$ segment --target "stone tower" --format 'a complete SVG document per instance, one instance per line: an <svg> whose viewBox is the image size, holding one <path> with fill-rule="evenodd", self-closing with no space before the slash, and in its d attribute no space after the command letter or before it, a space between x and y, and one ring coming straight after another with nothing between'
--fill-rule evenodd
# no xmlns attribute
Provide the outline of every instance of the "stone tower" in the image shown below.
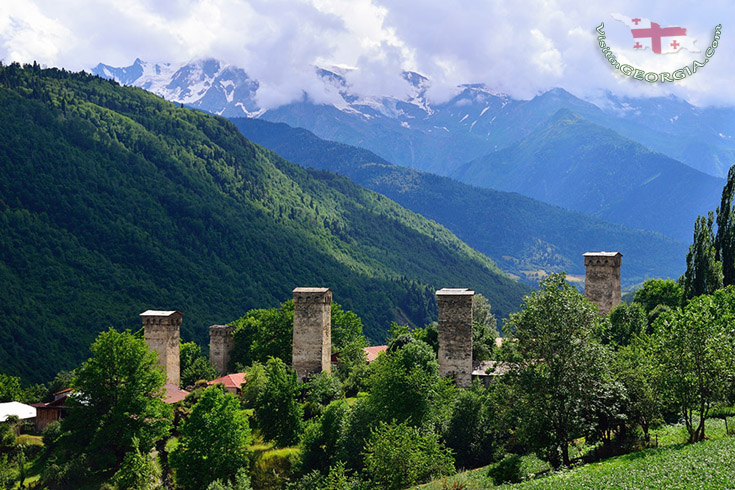
<svg viewBox="0 0 735 490"><path fill-rule="evenodd" d="M158 352L160 365L164 367L167 377L167 383L173 384L178 387L180 383L180 359L179 355L180 341L180 330L183 314L177 311L166 311L148 310L141 314L145 340L150 349Z"/></svg>
<svg viewBox="0 0 735 490"><path fill-rule="evenodd" d="M234 348L234 340L233 333L236 327L229 325L213 325L209 327L210 343L210 351L209 356L210 360L217 369L220 374L226 374L232 351Z"/></svg>
<svg viewBox="0 0 735 490"><path fill-rule="evenodd" d="M294 308L294 316L292 366L296 372L300 382L310 374L324 371L331 372L331 311L332 291L328 288L299 287L293 290Z"/></svg>
<svg viewBox="0 0 735 490"><path fill-rule="evenodd" d="M439 347L438 358L441 376L454 376L458 387L469 387L471 383L473 338L472 333L472 305L475 292L468 289L444 288L436 292L438 308L438 337Z"/></svg>
<svg viewBox="0 0 735 490"><path fill-rule="evenodd" d="M607 314L616 306L621 303L621 289L620 270L622 254L618 252L588 252L583 254L586 268L585 289L585 296L592 302L598 305L599 312L602 314Z"/></svg>

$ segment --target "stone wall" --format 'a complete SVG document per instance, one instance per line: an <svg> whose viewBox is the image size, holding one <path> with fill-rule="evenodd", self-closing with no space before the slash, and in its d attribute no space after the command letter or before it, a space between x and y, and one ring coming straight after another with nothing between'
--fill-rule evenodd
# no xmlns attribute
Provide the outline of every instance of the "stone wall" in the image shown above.
<svg viewBox="0 0 735 490"><path fill-rule="evenodd" d="M180 382L180 359L179 355L180 341L180 330L183 314L177 311L165 311L149 310L140 314L144 330L144 338L150 349L158 352L160 365L164 367L167 377L167 382L179 386Z"/></svg>
<svg viewBox="0 0 735 490"><path fill-rule="evenodd" d="M225 374L227 371L232 351L234 348L234 340L233 333L236 327L229 325L213 325L209 327L210 343L210 347L209 358L220 374Z"/></svg>
<svg viewBox="0 0 735 490"><path fill-rule="evenodd" d="M292 367L296 371L299 381L303 381L309 374L325 371L331 372L331 311L332 291L328 288L313 288L301 287L293 290L294 308L294 317L292 363Z"/></svg>
<svg viewBox="0 0 735 490"><path fill-rule="evenodd" d="M585 287L585 295L589 300L597 305L601 314L608 314L613 308L621 303L621 289L620 270L622 254L618 252L588 252L583 255L586 268Z"/></svg>
<svg viewBox="0 0 735 490"><path fill-rule="evenodd" d="M438 308L438 335L439 347L438 358L441 376L453 376L458 387L467 387L471 386L473 340L472 335L472 305L475 292L468 289L459 289L445 288L436 292Z"/></svg>

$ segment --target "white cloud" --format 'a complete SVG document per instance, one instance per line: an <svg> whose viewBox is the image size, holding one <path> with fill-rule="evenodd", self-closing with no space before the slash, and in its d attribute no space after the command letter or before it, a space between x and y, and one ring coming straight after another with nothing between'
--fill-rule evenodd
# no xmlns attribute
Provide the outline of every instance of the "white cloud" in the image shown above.
<svg viewBox="0 0 735 490"><path fill-rule="evenodd" d="M531 29L530 32L532 40L532 44L533 50L530 54L531 61L537 66L541 73L544 73L558 77L562 75L564 69L564 65L561 54L555 47L553 42L537 29Z"/></svg>
<svg viewBox="0 0 735 490"><path fill-rule="evenodd" d="M346 75L352 88L364 94L400 95L409 90L401 76L403 70L416 70L432 79L429 95L438 101L455 95L457 84L482 82L497 91L526 99L558 85L580 96L593 97L607 91L633 96L675 94L698 104L735 104L735 93L730 87L735 65L727 20L735 17L735 6L727 0L717 0L705 6L672 0L656 0L644 4L631 0L615 0L603 4L574 2L570 0L423 0L417 3L400 0L129 0L18 0L0 2L0 58L6 61L32 61L79 70L103 63L126 67L137 57L152 62L180 62L201 57L216 57L241 67L263 84L258 96L261 103L270 107L302 97L305 90L314 100L333 100L334 92L328 92L316 77L312 66L344 65L357 67ZM597 48L595 28L604 20L609 40L619 57L653 70L666 70L673 61L648 53L635 53L630 47L630 30L609 16L613 12L647 17L663 25L683 25L703 49L710 43L714 24L723 23L723 35L716 55L700 73L677 84L651 85L618 76ZM690 53L671 55L676 62L689 60Z"/></svg>
<svg viewBox="0 0 735 490"><path fill-rule="evenodd" d="M18 2L3 2L0 6L0 57L7 62L19 61L24 62L34 59L42 63L52 63L56 59L63 44L73 38L73 34L63 25L45 16L35 4Z"/></svg>

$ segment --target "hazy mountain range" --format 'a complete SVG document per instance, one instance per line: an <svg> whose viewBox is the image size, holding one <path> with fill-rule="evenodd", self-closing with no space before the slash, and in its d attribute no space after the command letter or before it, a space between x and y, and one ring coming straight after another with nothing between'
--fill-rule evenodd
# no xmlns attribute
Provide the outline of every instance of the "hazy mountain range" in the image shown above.
<svg viewBox="0 0 735 490"><path fill-rule="evenodd" d="M178 65L153 65L139 60L124 69L100 64L91 71L96 74L151 90L170 100L229 117L253 117L307 129L320 138L364 148L392 164L452 177L471 185L514 192L627 227L660 232L683 244L690 241L694 218L716 207L724 176L735 157L735 108L698 108L676 98L624 99L610 95L594 104L577 98L562 89L555 89L525 101L490 92L482 83L459 86L456 95L446 102L434 103L425 96L431 81L417 73L405 72L406 94L403 98L357 94L351 89L347 70L315 68L333 102L318 104L305 94L301 100L267 110L258 106L258 82L248 77L246 70L209 59Z"/></svg>
<svg viewBox="0 0 735 490"><path fill-rule="evenodd" d="M585 272L580 250L616 249L624 254L622 277L624 287L636 284L649 277L677 277L683 271L686 245L657 233L627 228L576 212L569 211L518 194L471 186L452 179L391 164L368 150L320 139L308 130L251 118L233 118L232 121L247 138L271 149L283 157L307 167L329 170L349 177L358 184L387 196L403 206L444 225L469 245L490 257L504 269L525 280L535 281L545 273L563 271L582 280Z"/></svg>
<svg viewBox="0 0 735 490"><path fill-rule="evenodd" d="M250 78L245 69L210 59L181 64L151 64L138 59L130 67L118 68L100 64L90 71L95 74L115 79L122 84L140 86L171 100L227 117L258 117L308 129L322 138L366 148L393 163L447 175L458 165L493 152L529 135L560 109L566 108L597 124L608 128L649 148L711 175L724 177L735 158L735 109L731 107L719 108L699 108L675 97L640 99L620 98L611 94L593 103L579 99L561 89L555 89L528 100L518 100L490 91L482 84L467 84L457 88L457 94L446 102L434 103L426 98L426 89L432 82L418 73L404 72L406 96L400 98L356 93L350 86L344 69L314 67L334 102L330 104L314 104L305 94L303 99L277 108L262 109L257 102L258 81Z"/></svg>

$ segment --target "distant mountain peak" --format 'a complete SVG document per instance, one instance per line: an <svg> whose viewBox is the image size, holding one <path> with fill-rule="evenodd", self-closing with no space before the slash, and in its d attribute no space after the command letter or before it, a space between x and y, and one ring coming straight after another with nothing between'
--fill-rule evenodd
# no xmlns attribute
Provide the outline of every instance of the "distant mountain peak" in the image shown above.
<svg viewBox="0 0 735 490"><path fill-rule="evenodd" d="M697 108L676 97L645 98L618 97L608 92L593 101L580 99L563 88L554 88L527 100L516 99L483 83L463 83L440 101L433 99L432 80L416 71L403 71L397 87L389 94L372 92L356 82L359 68L342 65L314 66L317 83L296 91L298 96L278 107L263 107L258 96L259 82L240 67L212 58L196 59L184 64L152 64L138 59L127 68L100 64L91 71L103 77L115 79L122 84L139 86L169 100L226 117L260 117L310 129L320 137L365 147L390 161L440 173L450 173L459 165L517 142L542 125L561 108L566 108L590 121L613 130L656 151L713 175L724 176L735 159L735 131L732 124L735 114L732 108Z"/></svg>
<svg viewBox="0 0 735 490"><path fill-rule="evenodd" d="M585 118L578 114L567 108L561 108L554 113L549 120L549 123L556 123L560 121L567 122L571 122L576 123L585 120Z"/></svg>

